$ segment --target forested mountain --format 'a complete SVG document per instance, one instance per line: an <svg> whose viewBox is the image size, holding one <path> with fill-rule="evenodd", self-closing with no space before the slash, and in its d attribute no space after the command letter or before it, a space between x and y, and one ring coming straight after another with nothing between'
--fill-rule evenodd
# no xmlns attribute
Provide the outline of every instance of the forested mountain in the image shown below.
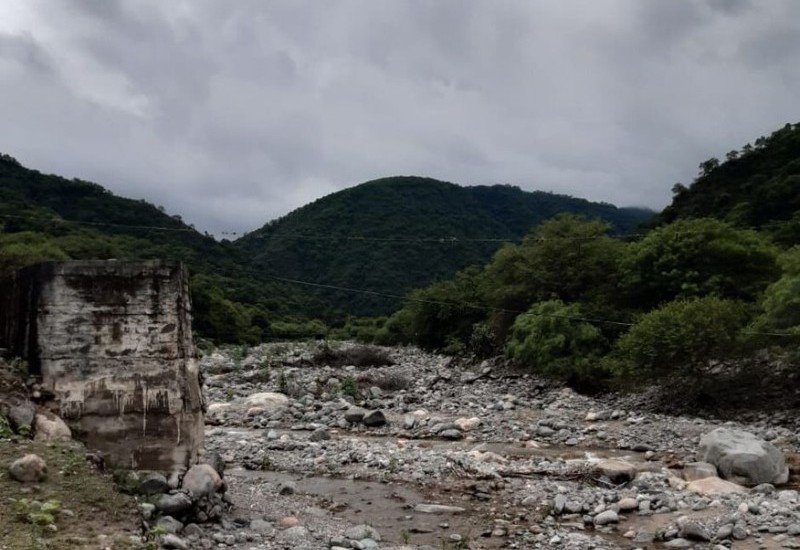
<svg viewBox="0 0 800 550"><path fill-rule="evenodd" d="M319 306L308 301L308 296L297 288L263 277L228 243L219 243L211 236L201 234L181 221L180 216L171 216L146 201L119 197L97 184L45 174L26 168L8 155L0 155L0 274L36 261L93 258L166 258L184 261L190 268L196 327L200 333L222 340L235 341L268 336L272 320L284 318L300 311L308 312Z"/></svg>
<svg viewBox="0 0 800 550"><path fill-rule="evenodd" d="M543 192L529 192L507 185L465 187L429 178L413 177L391 177L372 181L326 196L266 225L236 241L235 245L267 273L300 280L400 295L438 279L449 277L465 266L485 263L505 240L518 241L538 224L559 213L567 212L608 221L615 233L630 232L651 217L652 212L642 209L618 208L612 205ZM349 292L313 289L326 302L345 313L361 315L388 313L397 308L398 300Z"/></svg>
<svg viewBox="0 0 800 550"><path fill-rule="evenodd" d="M788 124L766 137L759 137L752 145L748 143L740 150L731 150L722 163L716 158L709 159L700 165L701 174L689 187L678 184L673 188L675 194L672 204L666 208L659 217L659 221L667 223L681 218L713 217L722 219L738 226L764 229L776 240L784 244L800 244L800 124Z"/></svg>

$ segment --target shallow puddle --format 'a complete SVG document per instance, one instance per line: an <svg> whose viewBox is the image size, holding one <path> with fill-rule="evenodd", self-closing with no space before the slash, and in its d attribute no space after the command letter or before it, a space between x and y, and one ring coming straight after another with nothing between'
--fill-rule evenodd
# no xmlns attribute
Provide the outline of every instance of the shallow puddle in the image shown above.
<svg viewBox="0 0 800 550"><path fill-rule="evenodd" d="M450 534L458 534L465 540L471 541L474 548L494 549L504 547L506 538L481 536L492 529L492 521L479 512L470 501L462 500L455 494L439 494L434 498L407 484L340 479L321 476L304 477L280 472L262 471L250 471L236 468L228 473L229 482L246 484L277 483L290 480L294 482L297 494L308 495L318 498L321 505L333 514L353 524L369 524L378 530L384 541L400 544L425 545L448 548L447 542ZM465 508L463 513L449 513L433 514L416 512L413 506L423 503L441 504Z"/></svg>

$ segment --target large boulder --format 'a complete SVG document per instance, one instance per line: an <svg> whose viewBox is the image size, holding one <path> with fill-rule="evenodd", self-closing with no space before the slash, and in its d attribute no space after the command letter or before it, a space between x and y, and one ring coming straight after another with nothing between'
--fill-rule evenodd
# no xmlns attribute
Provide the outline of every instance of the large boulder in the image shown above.
<svg viewBox="0 0 800 550"><path fill-rule="evenodd" d="M594 466L595 472L607 478L614 483L618 484L627 482L635 478L637 472L635 466L627 461L615 459L604 459L597 462Z"/></svg>
<svg viewBox="0 0 800 550"><path fill-rule="evenodd" d="M721 477L743 485L757 485L763 483L781 484L787 482L789 473L783 453L775 446L746 431L728 428L718 428L702 436L697 456L698 461L711 463L716 466Z"/></svg>
<svg viewBox="0 0 800 550"><path fill-rule="evenodd" d="M223 487L223 482L220 476L213 466L206 464L198 464L191 467L186 473L183 478L181 488L191 494L194 499L211 496Z"/></svg>
<svg viewBox="0 0 800 550"><path fill-rule="evenodd" d="M70 441L72 437L71 431L61 418L51 413L40 413L35 416L35 433L34 440L44 442L57 442Z"/></svg>
<svg viewBox="0 0 800 550"><path fill-rule="evenodd" d="M9 407L7 415L13 430L18 433L25 431L31 432L36 411L34 404L27 400L18 400Z"/></svg>
<svg viewBox="0 0 800 550"><path fill-rule="evenodd" d="M366 413L362 420L363 424L369 427L379 427L387 424L387 420L384 414L381 410L374 410Z"/></svg>
<svg viewBox="0 0 800 550"><path fill-rule="evenodd" d="M260 409L264 412L271 413L288 407L289 401L288 397L282 393L270 392L263 392L250 395L245 400L246 406L251 409L254 408Z"/></svg>
<svg viewBox="0 0 800 550"><path fill-rule="evenodd" d="M12 478L21 482L38 482L44 480L47 475L47 467L45 461L39 456L35 454L28 454L12 462L9 468L9 473Z"/></svg>
<svg viewBox="0 0 800 550"><path fill-rule="evenodd" d="M730 494L743 493L747 491L745 487L722 479L718 477L714 476L694 480L686 484L685 490L706 496L713 497Z"/></svg>

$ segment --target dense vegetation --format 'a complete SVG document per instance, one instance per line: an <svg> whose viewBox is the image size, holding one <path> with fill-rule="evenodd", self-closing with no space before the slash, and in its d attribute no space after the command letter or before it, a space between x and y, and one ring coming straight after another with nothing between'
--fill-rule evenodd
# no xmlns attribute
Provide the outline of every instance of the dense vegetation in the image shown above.
<svg viewBox="0 0 800 550"><path fill-rule="evenodd" d="M197 330L220 341L252 342L260 339L313 337L352 338L386 344L409 343L453 353L468 352L481 356L502 353L523 367L565 380L578 387L595 389L618 383L661 380L683 391L688 383L697 396L719 391L720 376L732 376L766 353L800 369L800 158L800 125L788 126L729 155L724 163L710 158L689 188L676 184L674 202L644 230L630 234L648 214L546 193L526 193L510 186L464 188L424 178L396 178L374 181L325 197L232 243L214 241L147 203L117 198L92 183L65 180L22 168L11 158L0 159L0 270L7 271L36 260L93 257L171 257L185 260L193 270L192 286ZM273 279L273 274L323 284L371 290L405 298L399 310L397 297L311 289ZM345 313L390 312L388 317L345 317ZM162 226L162 231L130 226Z"/></svg>
<svg viewBox="0 0 800 550"><path fill-rule="evenodd" d="M658 217L649 233L621 239L606 222L581 216L559 215L534 228L521 243L504 245L483 268L474 267L409 294L404 306L371 335L377 342L412 342L426 347L484 355L504 353L519 364L547 376L556 376L583 388L600 388L611 383L667 379L678 388L687 383L704 396L715 391L722 372L729 374L754 361L758 350L771 350L797 366L800 338L800 238L793 224L800 219L800 125L790 125L729 156L725 162L708 161L691 187L676 186L675 202Z"/></svg>
<svg viewBox="0 0 800 550"><path fill-rule="evenodd" d="M303 326L306 320L291 315L299 310L309 311L315 306L294 287L264 278L228 243L220 243L210 236L201 234L181 221L179 217L167 215L159 208L146 202L118 197L96 184L44 174L25 168L6 154L0 157L0 277L20 267L37 261L98 258L167 258L185 261L193 275L191 281L196 327L200 334L221 341L255 341L271 336L274 325L278 329L287 324Z"/></svg>
<svg viewBox="0 0 800 550"><path fill-rule="evenodd" d="M757 138L753 144L746 144L739 150L733 150L727 153L725 162L712 158L700 164L700 176L688 187L679 183L673 188L674 196L672 204L658 217L663 224L682 218L711 217L722 219L740 227L748 227L761 229L770 234L777 242L787 245L800 243L800 124L788 124L769 136Z"/></svg>
<svg viewBox="0 0 800 550"><path fill-rule="evenodd" d="M652 216L651 211L626 208L543 192L527 192L508 185L464 187L428 178L396 177L372 181L324 197L239 239L235 244L267 272L305 281L401 295L439 279L452 277L455 272L470 265L486 263L504 239L519 240L534 226L561 212L580 214L608 221L613 233L629 233ZM397 300L334 290L316 290L317 294L335 309L355 315L390 314L397 306Z"/></svg>
<svg viewBox="0 0 800 550"><path fill-rule="evenodd" d="M524 234L528 227L562 209L588 212L612 220L617 231L627 231L649 216L647 211L631 210L545 193L526 193L511 187L464 188L423 178L398 178L369 183L320 199L234 244L202 234L150 203L116 196L97 184L48 175L23 167L13 158L0 155L0 277L36 261L96 258L166 258L183 260L190 267L196 332L220 342L255 342L260 340L327 336L333 327L337 335L354 336L374 322L351 319L347 315L394 311L397 299L314 289L273 279L272 275L401 294L439 277L449 277L466 264L484 262L501 243L493 241L450 243L417 241L423 236L514 238ZM341 238L355 235L374 237L390 236L390 240L364 241Z"/></svg>

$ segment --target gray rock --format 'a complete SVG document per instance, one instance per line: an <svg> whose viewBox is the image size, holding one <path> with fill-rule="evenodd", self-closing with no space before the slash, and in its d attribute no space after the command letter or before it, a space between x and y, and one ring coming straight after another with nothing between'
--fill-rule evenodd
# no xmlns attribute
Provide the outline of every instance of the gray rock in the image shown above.
<svg viewBox="0 0 800 550"><path fill-rule="evenodd" d="M9 473L12 478L21 482L36 482L43 481L47 476L47 466L44 460L39 456L35 454L27 454L11 463L9 469Z"/></svg>
<svg viewBox="0 0 800 550"><path fill-rule="evenodd" d="M677 538L664 543L664 547L669 548L689 548L693 546L692 542L686 539L681 538Z"/></svg>
<svg viewBox="0 0 800 550"><path fill-rule="evenodd" d="M151 495L163 493L168 490L168 486L167 479L161 474L157 472L149 472L141 475L138 488L139 492L145 495Z"/></svg>
<svg viewBox="0 0 800 550"><path fill-rule="evenodd" d="M361 524L349 528L344 532L344 537L351 540L355 540L359 541L365 539L371 539L374 541L381 541L381 537L377 530L370 526L365 524Z"/></svg>
<svg viewBox="0 0 800 550"><path fill-rule="evenodd" d="M755 485L763 483L784 484L788 479L788 470L783 453L772 444L757 437L753 434L742 430L727 428L718 428L701 437L698 453L698 460L714 464L722 477L744 484Z"/></svg>
<svg viewBox="0 0 800 550"><path fill-rule="evenodd" d="M34 440L44 442L59 442L70 441L72 437L71 431L61 418L51 413L40 413L35 416L35 433Z"/></svg>
<svg viewBox="0 0 800 550"><path fill-rule="evenodd" d="M177 492L172 494L163 494L156 502L156 508L163 513L169 515L181 515L192 508L192 500L188 495L182 492Z"/></svg>
<svg viewBox="0 0 800 550"><path fill-rule="evenodd" d="M14 431L18 433L22 430L32 430L36 410L34 404L27 400L21 400L10 406L7 416L11 427Z"/></svg>
<svg viewBox="0 0 800 550"><path fill-rule="evenodd" d="M619 517L616 511L610 510L606 510L601 512L594 517L594 524L600 526L619 522Z"/></svg>
<svg viewBox="0 0 800 550"><path fill-rule="evenodd" d="M279 532L276 537L276 540L281 543L295 545L292 547L305 547L300 545L308 543L309 533L308 528L299 525L291 527Z"/></svg>
<svg viewBox="0 0 800 550"><path fill-rule="evenodd" d="M179 533L183 529L183 525L181 522L170 516L166 515L159 518L156 523L156 526L162 528L165 532L175 534Z"/></svg>
<svg viewBox="0 0 800 550"><path fill-rule="evenodd" d="M684 521L679 525L680 529L679 533L682 538L695 541L710 541L711 537L706 528L700 523L693 521Z"/></svg>
<svg viewBox="0 0 800 550"><path fill-rule="evenodd" d="M415 511L419 513L441 514L448 513L461 513L465 511L465 509L460 507L454 506L443 505L435 504L423 504L417 504L414 508Z"/></svg>
<svg viewBox="0 0 800 550"><path fill-rule="evenodd" d="M211 465L220 477L224 477L225 466L225 462L220 453L212 452L207 454L205 458L204 463Z"/></svg>
<svg viewBox="0 0 800 550"><path fill-rule="evenodd" d="M330 440L331 438L329 431L325 428L318 428L311 433L309 437L310 441L318 442L319 441Z"/></svg>
<svg viewBox="0 0 800 550"><path fill-rule="evenodd" d="M463 435L461 431L457 429L447 429L439 433L439 436L442 438L452 440L457 440L463 438Z"/></svg>
<svg viewBox="0 0 800 550"><path fill-rule="evenodd" d="M190 523L184 527L183 531L183 535L187 537L202 537L204 534L203 529L198 525L194 523Z"/></svg>
<svg viewBox="0 0 800 550"><path fill-rule="evenodd" d="M623 460L611 459L605 459L598 462L595 466L596 472L608 478L614 483L623 483L632 480L636 474L636 467L632 464Z"/></svg>
<svg viewBox="0 0 800 550"><path fill-rule="evenodd" d="M281 495L290 495L294 494L296 490L296 486L294 482L290 481L283 481L278 486L278 493Z"/></svg>
<svg viewBox="0 0 800 550"><path fill-rule="evenodd" d="M555 496L553 506L553 512L558 515L563 514L566 504L566 497L560 494Z"/></svg>
<svg viewBox="0 0 800 550"><path fill-rule="evenodd" d="M352 424L358 423L362 422L366 414L365 410L357 408L351 408L344 413L344 417L346 421Z"/></svg>
<svg viewBox="0 0 800 550"><path fill-rule="evenodd" d="M381 410L376 410L368 412L364 415L362 420L363 424L369 427L377 427L385 425L387 422L386 418L384 414Z"/></svg>
<svg viewBox="0 0 800 550"><path fill-rule="evenodd" d="M717 476L717 469L715 465L707 462L693 462L685 464L683 471L683 479L690 482L700 479Z"/></svg>
<svg viewBox="0 0 800 550"><path fill-rule="evenodd" d="M250 528L253 532L264 534L271 533L274 529L273 525L269 522L259 518L250 521Z"/></svg>
<svg viewBox="0 0 800 550"><path fill-rule="evenodd" d="M181 538L174 534L170 533L162 536L160 540L161 544L163 548L181 550L189 550L189 545Z"/></svg>
<svg viewBox="0 0 800 550"><path fill-rule="evenodd" d="M210 464L197 464L189 469L184 476L180 487L184 490L189 491L194 499L210 496L220 490L223 486L223 482L216 470Z"/></svg>

